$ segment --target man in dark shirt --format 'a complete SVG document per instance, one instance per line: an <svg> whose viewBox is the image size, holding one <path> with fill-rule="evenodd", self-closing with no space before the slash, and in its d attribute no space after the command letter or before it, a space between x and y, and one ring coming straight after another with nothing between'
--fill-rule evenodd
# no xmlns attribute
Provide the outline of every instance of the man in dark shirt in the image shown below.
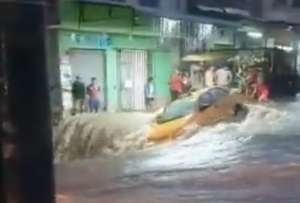
<svg viewBox="0 0 300 203"><path fill-rule="evenodd" d="M85 92L85 84L82 82L80 77L78 76L77 76L75 81L72 85L72 89L73 105L73 114L75 114L79 112L82 113L84 110Z"/></svg>

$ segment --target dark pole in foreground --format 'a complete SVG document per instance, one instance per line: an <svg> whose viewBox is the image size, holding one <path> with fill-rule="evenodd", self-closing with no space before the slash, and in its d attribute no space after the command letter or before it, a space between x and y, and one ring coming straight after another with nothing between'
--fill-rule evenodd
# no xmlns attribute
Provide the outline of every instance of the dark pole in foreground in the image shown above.
<svg viewBox="0 0 300 203"><path fill-rule="evenodd" d="M5 93L5 87L3 79L4 77L4 72L5 62L4 60L5 56L5 52L4 47L5 49L4 42L4 32L1 28L0 31L0 80L3 80L1 81L0 82L0 124L3 126L0 126L0 185L0 202L6 203L5 199L4 180L4 164L3 157L4 159L3 152L3 139L5 135L4 134L3 124L4 120L4 114L3 110Z"/></svg>
<svg viewBox="0 0 300 203"><path fill-rule="evenodd" d="M46 11L46 0L36 0L32 1L20 0L18 1L6 1L6 3L0 3L1 12L6 9L7 19L7 28L6 55L7 59L6 68L8 84L8 88L9 110L11 114L11 118L17 134L17 142L19 166L18 170L20 183L19 187L21 192L20 197L22 203L54 203L53 157L52 148L52 135L49 105L49 98L46 63L46 54L45 39L46 25L45 21Z"/></svg>

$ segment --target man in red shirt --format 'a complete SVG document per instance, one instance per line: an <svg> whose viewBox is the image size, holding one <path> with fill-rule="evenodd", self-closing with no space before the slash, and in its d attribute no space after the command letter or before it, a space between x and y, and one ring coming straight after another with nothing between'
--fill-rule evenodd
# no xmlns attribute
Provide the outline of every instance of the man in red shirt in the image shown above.
<svg viewBox="0 0 300 203"><path fill-rule="evenodd" d="M184 84L183 83L181 75L180 77L180 73L177 69L174 74L172 76L169 83L170 87L171 97L171 101L173 101L177 99L178 99L178 98L183 91Z"/></svg>
<svg viewBox="0 0 300 203"><path fill-rule="evenodd" d="M97 87L96 80L96 78L92 78L91 80L91 84L87 87L87 93L89 97L89 102L88 100L89 108L90 112L95 112L97 113L99 109L100 105L99 97L99 93L100 89L98 85Z"/></svg>
<svg viewBox="0 0 300 203"><path fill-rule="evenodd" d="M254 94L255 98L257 98L259 102L268 102L269 98L270 92L268 85L264 82L262 78L258 78L257 81L257 85L256 83Z"/></svg>

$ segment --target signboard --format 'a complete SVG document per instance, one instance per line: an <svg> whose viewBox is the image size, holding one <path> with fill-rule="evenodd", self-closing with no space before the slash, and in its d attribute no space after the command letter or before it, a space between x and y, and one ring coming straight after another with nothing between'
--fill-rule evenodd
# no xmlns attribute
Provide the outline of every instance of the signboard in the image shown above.
<svg viewBox="0 0 300 203"><path fill-rule="evenodd" d="M77 33L72 33L70 37L72 42L76 44L76 46L85 47L102 48L106 48L111 46L112 45L112 41L111 37L105 34L95 34Z"/></svg>
<svg viewBox="0 0 300 203"><path fill-rule="evenodd" d="M124 84L125 88L129 89L133 87L133 82L130 80L126 80L125 82L125 86Z"/></svg>

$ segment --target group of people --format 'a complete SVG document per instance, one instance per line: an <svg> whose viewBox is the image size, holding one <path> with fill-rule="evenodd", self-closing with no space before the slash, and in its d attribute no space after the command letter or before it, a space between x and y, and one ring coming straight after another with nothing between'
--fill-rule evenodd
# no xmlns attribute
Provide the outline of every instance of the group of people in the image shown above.
<svg viewBox="0 0 300 203"><path fill-rule="evenodd" d="M229 68L227 67L223 67L218 69L213 66L212 66L206 70L204 78L205 87L209 88L214 86L227 87L229 88L231 84L233 79L233 75ZM173 101L177 99L182 95L189 92L192 88L192 82L187 72L181 72L177 70L176 70L172 76L169 83L170 87L171 99Z"/></svg>
<svg viewBox="0 0 300 203"><path fill-rule="evenodd" d="M266 83L262 71L257 68L252 68L246 71L241 71L238 73L233 74L229 67L225 66L217 69L212 65L205 73L205 83L206 87L220 86L221 87L229 88L229 89L233 88L233 82L238 83L236 88L240 91L238 92L246 95L246 96L257 99L260 102L266 102L269 100L270 92L270 88Z"/></svg>
<svg viewBox="0 0 300 203"><path fill-rule="evenodd" d="M170 79L169 84L171 96L171 100L173 101L180 97L182 95L187 93L191 90L192 86L192 83L189 74L186 72L182 72L178 70L176 70ZM153 77L149 77L145 86L145 99L146 109L149 110L153 110L153 105L155 98L155 90L154 86Z"/></svg>
<svg viewBox="0 0 300 203"><path fill-rule="evenodd" d="M215 66L209 66L203 74L203 83L206 88L210 88L216 86L231 89L237 89L239 93L244 94L249 97L254 98L261 102L268 102L270 94L270 89L265 80L264 75L261 70L257 68L253 68L235 73L231 69L229 66L223 66L218 68ZM183 73L177 70L172 75L169 83L170 87L171 99L172 101L176 100L180 96L188 92L192 89L192 83L188 73Z"/></svg>
<svg viewBox="0 0 300 203"><path fill-rule="evenodd" d="M205 71L204 76L204 83L206 88L209 88L217 86L231 89L235 79L239 85L240 93L243 93L250 97L255 98L261 102L267 102L270 94L270 90L263 77L262 73L253 69L247 73L234 74L228 66L217 68L215 66L211 66ZM88 96L87 103L89 112L98 112L100 107L100 98L99 100L100 87L96 83L96 78L91 78L91 83L86 87L78 75L72 86L73 106L73 115L79 112L81 113L85 111L86 94ZM171 97L171 102L177 99L181 96L189 93L192 88L192 82L190 77L188 73L175 70L174 74L170 77L169 85ZM155 91L153 77L149 77L145 86L145 104L147 110L152 110L155 97Z"/></svg>
<svg viewBox="0 0 300 203"><path fill-rule="evenodd" d="M84 83L78 75L72 85L72 91L73 105L72 114L82 113L85 112L86 102L87 101L87 104L89 112L93 112L97 113L99 111L100 105L100 97L99 99L100 91L100 87L97 85L95 77L91 78L91 83L86 87ZM86 96L88 96L88 97L86 101Z"/></svg>
<svg viewBox="0 0 300 203"><path fill-rule="evenodd" d="M229 67L225 66L217 69L215 66L211 66L205 73L205 86L208 88L215 86L226 87L230 87L230 86L232 83L233 79L233 75Z"/></svg>

